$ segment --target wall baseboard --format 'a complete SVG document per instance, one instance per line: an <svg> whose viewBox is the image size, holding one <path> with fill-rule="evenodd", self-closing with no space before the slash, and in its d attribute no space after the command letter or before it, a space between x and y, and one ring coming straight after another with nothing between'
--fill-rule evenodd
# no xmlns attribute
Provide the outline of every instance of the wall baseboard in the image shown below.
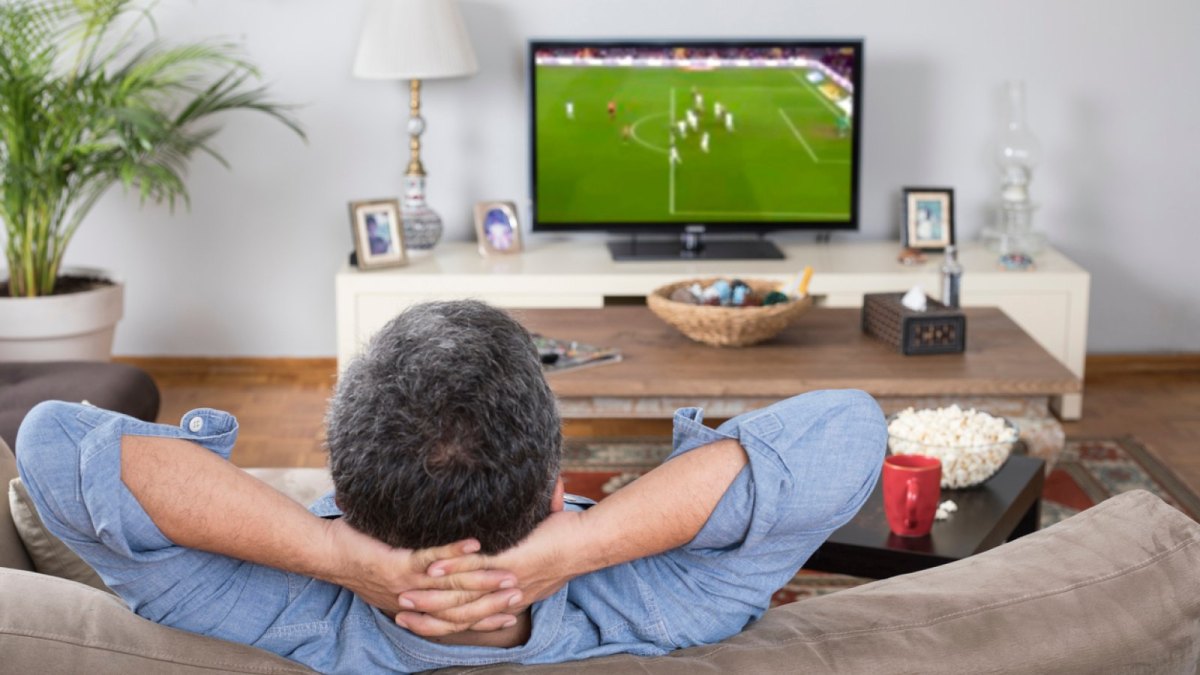
<svg viewBox="0 0 1200 675"><path fill-rule="evenodd" d="M1085 370L1087 378L1110 376L1137 375L1191 375L1200 374L1200 353L1154 353L1152 354L1096 354L1087 356Z"/></svg>
<svg viewBox="0 0 1200 675"><path fill-rule="evenodd" d="M290 381L300 383L330 383L336 376L337 370L336 359L331 357L297 358L219 357L140 357L115 357L115 361L135 366L147 371L157 380L168 381L186 380L192 382L210 380L281 383Z"/></svg>

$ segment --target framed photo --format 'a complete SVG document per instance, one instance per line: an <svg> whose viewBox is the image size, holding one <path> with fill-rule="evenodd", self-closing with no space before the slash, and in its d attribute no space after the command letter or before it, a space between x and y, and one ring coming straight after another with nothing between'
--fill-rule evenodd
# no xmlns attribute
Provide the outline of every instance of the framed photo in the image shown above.
<svg viewBox="0 0 1200 675"><path fill-rule="evenodd" d="M903 211L902 240L905 247L919 250L940 251L955 243L955 223L952 188L905 187L903 191Z"/></svg>
<svg viewBox="0 0 1200 675"><path fill-rule="evenodd" d="M488 201L477 203L475 207L475 225L480 254L485 256L516 253L522 250L519 221L514 203L506 201Z"/></svg>
<svg viewBox="0 0 1200 675"><path fill-rule="evenodd" d="M369 269L400 266L407 264L401 221L399 201L394 198L350 202L351 222L358 269Z"/></svg>

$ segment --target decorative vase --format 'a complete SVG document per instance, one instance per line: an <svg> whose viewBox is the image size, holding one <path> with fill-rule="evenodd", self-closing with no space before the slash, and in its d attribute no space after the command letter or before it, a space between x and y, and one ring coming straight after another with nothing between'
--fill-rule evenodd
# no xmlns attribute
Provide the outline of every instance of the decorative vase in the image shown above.
<svg viewBox="0 0 1200 675"><path fill-rule="evenodd" d="M1033 172L1040 159L1041 145L1029 128L1026 118L1026 100L1024 82L1011 81L1005 84L1005 104L1004 125L997 141L995 158L1001 171L1001 201L995 226L984 231L984 239L990 248L1005 256L1018 255L1027 257L1040 251L1045 245L1045 236L1033 231L1032 222L1033 213L1037 207L1030 198L1029 186Z"/></svg>
<svg viewBox="0 0 1200 675"><path fill-rule="evenodd" d="M105 271L88 268L63 268L60 277L70 276L102 279L110 283L83 291L36 297L0 297L0 361L68 361L72 360L111 361L115 328L123 313L124 283Z"/></svg>
<svg viewBox="0 0 1200 675"><path fill-rule="evenodd" d="M406 175L404 179L404 192L401 207L405 247L407 251L418 255L430 252L440 239L443 230L442 219L427 204L425 196L425 175Z"/></svg>

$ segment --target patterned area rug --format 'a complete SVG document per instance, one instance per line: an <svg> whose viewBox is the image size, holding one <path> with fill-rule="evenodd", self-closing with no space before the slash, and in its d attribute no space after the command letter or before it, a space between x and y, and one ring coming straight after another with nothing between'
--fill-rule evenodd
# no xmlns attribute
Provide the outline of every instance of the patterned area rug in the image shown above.
<svg viewBox="0 0 1200 675"><path fill-rule="evenodd" d="M1146 489L1195 519L1200 520L1200 499L1132 437L1096 439L1068 439L1057 465L1047 478L1043 494L1042 527L1051 525L1114 495L1136 489ZM568 492L596 499L602 499L659 464L669 452L669 446L660 440L634 439L592 440L567 439L564 456L564 481ZM865 583L869 579L801 570L788 585L776 593L773 602L777 605L826 594Z"/></svg>

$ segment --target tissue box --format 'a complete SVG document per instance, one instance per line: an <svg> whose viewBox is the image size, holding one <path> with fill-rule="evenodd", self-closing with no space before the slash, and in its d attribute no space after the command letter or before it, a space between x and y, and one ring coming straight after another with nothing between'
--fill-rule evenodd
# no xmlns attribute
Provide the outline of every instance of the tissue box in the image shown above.
<svg viewBox="0 0 1200 675"><path fill-rule="evenodd" d="M865 294L862 312L862 323L863 331L897 348L904 355L959 353L965 351L966 337L966 318L960 310L951 309L931 298L927 298L927 310L923 312L912 311L900 303L904 293Z"/></svg>

